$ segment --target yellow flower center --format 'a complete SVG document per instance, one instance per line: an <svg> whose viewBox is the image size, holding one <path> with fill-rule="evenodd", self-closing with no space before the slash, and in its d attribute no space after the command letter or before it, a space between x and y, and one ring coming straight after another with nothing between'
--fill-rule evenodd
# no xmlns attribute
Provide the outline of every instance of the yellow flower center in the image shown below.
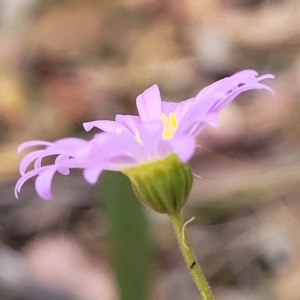
<svg viewBox="0 0 300 300"><path fill-rule="evenodd" d="M178 126L178 122L176 117L174 113L170 113L168 117L165 113L161 115L161 119L163 123L164 128L163 133L163 138L166 139L170 139L174 134Z"/></svg>
<svg viewBox="0 0 300 300"><path fill-rule="evenodd" d="M163 139L168 139L172 138L178 127L178 121L174 113L169 113L169 116L165 115L167 114L162 114L160 118L163 123L163 131L162 135ZM140 144L143 144L143 142L138 131L135 132L135 137L136 141ZM117 132L120 133L121 131L121 129L117 129Z"/></svg>

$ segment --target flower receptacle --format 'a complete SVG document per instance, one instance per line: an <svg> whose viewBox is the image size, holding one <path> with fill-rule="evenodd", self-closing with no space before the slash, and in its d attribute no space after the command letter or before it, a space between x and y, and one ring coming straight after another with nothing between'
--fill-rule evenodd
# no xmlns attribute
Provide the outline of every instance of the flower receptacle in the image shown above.
<svg viewBox="0 0 300 300"><path fill-rule="evenodd" d="M122 170L123 173L128 176L132 184L133 190L139 200L147 206L157 212L169 214L180 211L187 201L192 186L193 178L192 172L189 165L181 162L176 154L174 153L165 158L133 167L127 168Z"/></svg>

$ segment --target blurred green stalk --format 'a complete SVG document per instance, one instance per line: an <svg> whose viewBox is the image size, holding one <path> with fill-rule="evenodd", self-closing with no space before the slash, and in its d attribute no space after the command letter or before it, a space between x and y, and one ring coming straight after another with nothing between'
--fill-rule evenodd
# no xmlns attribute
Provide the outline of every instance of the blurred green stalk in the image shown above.
<svg viewBox="0 0 300 300"><path fill-rule="evenodd" d="M151 250L148 225L142 205L136 198L132 190L130 182L122 173L116 172L104 172L99 183L99 194L104 203L107 217L109 221L111 242L113 254L113 259L115 275L118 283L121 300L143 300L147 299L149 284L149 280L151 265Z"/></svg>

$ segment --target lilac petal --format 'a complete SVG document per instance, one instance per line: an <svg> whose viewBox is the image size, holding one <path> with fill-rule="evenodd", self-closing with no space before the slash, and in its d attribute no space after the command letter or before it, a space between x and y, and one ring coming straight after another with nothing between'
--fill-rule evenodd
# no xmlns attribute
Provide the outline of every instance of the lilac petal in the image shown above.
<svg viewBox="0 0 300 300"><path fill-rule="evenodd" d="M57 165L57 171L63 175L69 175L70 171L69 168L65 167L60 167L59 165L60 163L65 161L69 159L69 156L65 155L59 155L55 160L55 165Z"/></svg>
<svg viewBox="0 0 300 300"><path fill-rule="evenodd" d="M162 158L167 156L173 152L174 152L173 148L169 141L170 140L161 140L158 147L158 151L160 155L161 158L162 156Z"/></svg>
<svg viewBox="0 0 300 300"><path fill-rule="evenodd" d="M36 146L49 146L53 143L50 142L37 140L32 140L34 141L23 142L25 143L20 144L18 148L17 147L17 152L19 153L25 149L26 148Z"/></svg>
<svg viewBox="0 0 300 300"><path fill-rule="evenodd" d="M257 78L257 73L251 70L247 70L233 75L232 76L221 80L207 87L198 93L193 104L182 119L180 126L175 134L182 134L195 135L199 133L207 121L207 114L217 113L242 92L253 89L266 89L270 91L272 90L267 86L258 82L258 80L274 77L271 75L265 75Z"/></svg>
<svg viewBox="0 0 300 300"><path fill-rule="evenodd" d="M35 182L35 187L37 192L40 197L46 200L50 200L52 198L51 187L53 177L56 171L56 167L52 166L53 167L50 167L38 175L38 176Z"/></svg>
<svg viewBox="0 0 300 300"><path fill-rule="evenodd" d="M180 122L180 121L184 116L193 104L195 99L196 98L191 98L186 100L185 100L178 103L172 102L168 102L162 101L162 112L168 116L170 113L174 113L178 121Z"/></svg>
<svg viewBox="0 0 300 300"><path fill-rule="evenodd" d="M98 163L95 165L85 169L84 170L83 174L85 179L91 184L95 184L97 181L107 162L100 162L102 163Z"/></svg>
<svg viewBox="0 0 300 300"><path fill-rule="evenodd" d="M149 122L141 124L138 129L139 134L142 142L143 148L145 148L147 152L148 155L156 157L160 155L159 154L158 150L159 144L162 139L163 127L163 125L161 121L156 121L154 122Z"/></svg>
<svg viewBox="0 0 300 300"><path fill-rule="evenodd" d="M39 157L35 160L34 165L34 169L37 169L42 167L42 163L43 157Z"/></svg>
<svg viewBox="0 0 300 300"><path fill-rule="evenodd" d="M256 71L252 70L245 70L236 73L229 77L224 78L206 87L200 91L196 97L198 99L202 99L206 97L210 97L213 96L219 98L226 95L226 94L235 89L245 84L256 83L261 80L260 78L264 79L269 78L273 78L273 75L265 75L258 78L257 77L258 73Z"/></svg>
<svg viewBox="0 0 300 300"><path fill-rule="evenodd" d="M212 126L217 126L219 121L218 114L216 113L211 113L207 114L203 119L203 122L207 124L214 125Z"/></svg>
<svg viewBox="0 0 300 300"><path fill-rule="evenodd" d="M224 80L227 78L220 80L209 85L204 88L197 94L195 98L200 99L204 98L211 94L212 92L217 90L220 89L220 88L224 82Z"/></svg>
<svg viewBox="0 0 300 300"><path fill-rule="evenodd" d="M187 112L183 117L176 132L176 135L179 135L184 134L189 135L191 134L190 130L195 124L196 123L200 124L203 123L203 118L204 120L207 113L208 113L211 107L214 103L210 97L206 97L200 101L195 103Z"/></svg>
<svg viewBox="0 0 300 300"><path fill-rule="evenodd" d="M159 89L157 85L154 85L149 88L145 90L142 94L137 97L136 103L138 112L140 117L143 122L145 121L149 121L156 120L160 119L162 112L161 98Z"/></svg>
<svg viewBox="0 0 300 300"><path fill-rule="evenodd" d="M191 136L181 135L183 136L177 136L170 140L169 142L172 147L178 156L181 161L185 163L189 160L190 160L195 150L195 139Z"/></svg>
<svg viewBox="0 0 300 300"><path fill-rule="evenodd" d="M142 145L138 143L134 136L127 134L124 134L116 136L116 140L112 140L110 146L111 144L110 158L115 158L121 156L127 156L127 157L135 159L137 161L143 161L147 151ZM119 148L118 149L114 149L114 145L115 145Z"/></svg>
<svg viewBox="0 0 300 300"><path fill-rule="evenodd" d="M203 121L192 124L194 125L190 127L189 131L189 135L194 136L194 137L198 135L208 124L209 124L211 123L206 123L203 119Z"/></svg>
<svg viewBox="0 0 300 300"><path fill-rule="evenodd" d="M24 156L20 163L19 170L21 175L24 175L26 171L26 170L31 163L35 160L39 158L42 159L45 152L45 150L36 150L38 151L31 152ZM44 155L48 155L47 153Z"/></svg>
<svg viewBox="0 0 300 300"><path fill-rule="evenodd" d="M24 175L29 165L35 160L36 160L34 164L34 169L40 168L43 158L53 155L57 155L59 154L55 151L49 151L46 149L44 150L38 150L27 154L21 161L19 170L21 175Z"/></svg>
<svg viewBox="0 0 300 300"><path fill-rule="evenodd" d="M109 140L111 135L115 134L117 133L99 133L95 135L94 135L93 139L89 142L89 144L87 148L88 149L87 153L90 153L95 147L97 151L101 150L101 148L105 149L105 146L108 141Z"/></svg>
<svg viewBox="0 0 300 300"><path fill-rule="evenodd" d="M51 144L50 146L45 149L50 152L55 152L58 154L63 154L70 155L75 154L78 150L79 149L84 148L88 143L88 141L78 138L68 137L70 138L66 138L60 139Z"/></svg>
<svg viewBox="0 0 300 300"><path fill-rule="evenodd" d="M132 133L123 132L119 134L115 133L109 133L104 137L100 135L96 135L92 141L91 145L91 149L88 154L92 157L105 159L107 160L115 158L113 157L124 156L133 157L138 161L142 160L145 156L146 150L143 146L139 144L135 137Z"/></svg>
<svg viewBox="0 0 300 300"><path fill-rule="evenodd" d="M89 165L94 162L90 160L92 159L79 158L78 157L74 158L69 158L69 159L58 162L57 161L55 165L57 169L57 170L61 170L65 168L65 169L76 168L83 169L89 166ZM62 173L60 174L67 175L63 173Z"/></svg>
<svg viewBox="0 0 300 300"><path fill-rule="evenodd" d="M116 115L115 120L115 121L124 125L130 129L132 131L130 132L136 133L137 129L137 125L141 123L141 120L139 116L127 115Z"/></svg>
<svg viewBox="0 0 300 300"><path fill-rule="evenodd" d="M39 169L35 169L28 172L19 179L16 184L15 189L15 194L16 198L18 198L18 194L20 191L25 182L31 178L39 174L45 170L47 169L47 167L43 167Z"/></svg>
<svg viewBox="0 0 300 300"><path fill-rule="evenodd" d="M219 102L213 109L214 111L218 112L224 108L230 102L236 97L243 92L250 90L259 89L265 89L269 91L274 97L275 95L275 94L273 90L269 87L263 84L259 83L252 83L248 85L246 85L246 84L242 86L237 88L237 89L232 91L229 93L222 99Z"/></svg>
<svg viewBox="0 0 300 300"><path fill-rule="evenodd" d="M192 122L190 127L188 130L188 134L195 137L196 136L201 132L203 128L209 124L209 125L216 126L218 125L218 114L216 113L208 113L201 119L193 124Z"/></svg>
<svg viewBox="0 0 300 300"><path fill-rule="evenodd" d="M166 101L162 101L162 113L163 113L168 116L170 113L174 113L175 110L178 105L181 105L179 104L185 101L179 102L174 102Z"/></svg>
<svg viewBox="0 0 300 300"><path fill-rule="evenodd" d="M35 168L41 167L41 163L43 158L47 156L65 154L63 155L69 156L68 157L73 155L76 154L76 150L78 152L77 148L81 149L81 148L86 146L88 142L84 140L76 138L66 138L57 141L53 143L51 143L49 147L43 150L40 150L34 151L26 155L25 155L20 164L20 171L21 175L25 175L24 174L29 165L35 160L36 160L34 167Z"/></svg>
<svg viewBox="0 0 300 300"><path fill-rule="evenodd" d="M86 131L90 131L91 129L95 127L106 132L111 132L128 131L127 127L122 124L118 123L114 121L107 120L105 121L99 120L97 121L87 122L83 123L83 126Z"/></svg>
<svg viewBox="0 0 300 300"><path fill-rule="evenodd" d="M257 81L260 81L266 79L275 79L275 76L272 74L267 74L265 75L264 75L257 77Z"/></svg>
<svg viewBox="0 0 300 300"><path fill-rule="evenodd" d="M110 159L110 160L105 167L106 170L119 171L127 167L134 166L138 164L138 162L135 158L128 156L117 156L115 157Z"/></svg>
<svg viewBox="0 0 300 300"><path fill-rule="evenodd" d="M250 70L246 70L237 73L231 76L220 81L220 86L218 87L219 91L223 91L226 95L230 94L233 92L238 91L241 87L242 89L246 87L250 89L266 89L270 91L273 95L275 95L272 89L265 85L259 82L265 79L272 79L276 78L273 75L269 74L264 75L259 77L257 77L258 75L256 71Z"/></svg>

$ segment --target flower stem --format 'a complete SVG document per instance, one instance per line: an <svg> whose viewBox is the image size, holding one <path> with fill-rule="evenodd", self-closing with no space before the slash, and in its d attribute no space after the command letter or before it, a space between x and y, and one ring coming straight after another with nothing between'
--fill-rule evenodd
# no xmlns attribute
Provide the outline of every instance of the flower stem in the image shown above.
<svg viewBox="0 0 300 300"><path fill-rule="evenodd" d="M181 251L187 266L199 291L201 295L203 300L213 300L214 298L212 292L196 259L192 249L188 240L184 232L184 224L180 212L169 214L179 245Z"/></svg>

